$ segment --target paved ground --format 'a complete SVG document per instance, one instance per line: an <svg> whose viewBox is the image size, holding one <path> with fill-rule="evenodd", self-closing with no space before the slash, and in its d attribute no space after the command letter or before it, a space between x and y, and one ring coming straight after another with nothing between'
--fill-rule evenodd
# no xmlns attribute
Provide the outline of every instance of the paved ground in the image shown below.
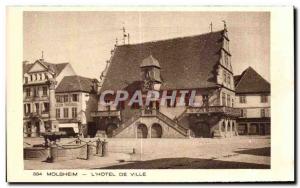
<svg viewBox="0 0 300 188"><path fill-rule="evenodd" d="M24 160L25 169L86 169L109 168L120 169L124 168L131 169L154 169L177 168L216 168L220 169L229 168L270 168L270 138L259 136L240 136L236 137L223 139L206 139L202 138L196 139L107 139L109 152L108 156L104 157L95 157L90 160L78 160L62 161L54 163L50 163L38 161ZM23 141L30 144L39 144L43 139L27 138ZM74 139L61 139L61 144L69 142ZM136 154L128 154L134 147Z"/></svg>

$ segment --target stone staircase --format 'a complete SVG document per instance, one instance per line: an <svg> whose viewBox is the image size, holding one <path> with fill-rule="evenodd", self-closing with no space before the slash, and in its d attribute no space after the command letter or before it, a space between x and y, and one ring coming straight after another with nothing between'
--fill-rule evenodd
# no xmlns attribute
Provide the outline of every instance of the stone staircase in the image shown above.
<svg viewBox="0 0 300 188"><path fill-rule="evenodd" d="M185 128L179 125L178 123L167 116L160 112L155 110L155 113L148 114L147 117L155 117L162 121L177 131L181 134L186 137L188 136L188 129ZM142 110L141 113L138 115L134 114L136 115L133 116L119 127L113 131L113 136L115 136L117 135L133 123L141 117L142 117L145 115Z"/></svg>
<svg viewBox="0 0 300 188"><path fill-rule="evenodd" d="M140 115L135 115L133 116L119 127L113 131L113 136L115 136L121 132L126 128L136 121L136 120L140 118Z"/></svg>
<svg viewBox="0 0 300 188"><path fill-rule="evenodd" d="M186 113L188 108L185 108L185 109L180 115L175 118L179 121L186 115Z"/></svg>
<svg viewBox="0 0 300 188"><path fill-rule="evenodd" d="M157 110L156 117L170 126L176 130L180 133L185 136L188 136L188 129L185 128L179 125L178 123L171 119L169 117L158 111Z"/></svg>

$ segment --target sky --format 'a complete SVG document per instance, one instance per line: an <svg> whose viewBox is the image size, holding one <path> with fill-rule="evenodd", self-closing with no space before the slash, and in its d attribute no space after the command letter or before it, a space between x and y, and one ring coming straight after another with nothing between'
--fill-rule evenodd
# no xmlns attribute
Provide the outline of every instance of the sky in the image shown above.
<svg viewBox="0 0 300 188"><path fill-rule="evenodd" d="M36 60L41 58L43 52L45 61L53 63L58 63L69 62L72 66L78 75L94 78L98 78L105 67L106 61L110 59L110 53L116 42L116 38L118 38L118 45L122 44L122 28L124 25L126 32L130 33L130 44L194 35L210 32L210 23L212 23L213 32L224 28L222 20L226 21L227 28L230 41L230 51L232 55L232 60L233 71L235 75L240 74L247 68L251 66L268 81L270 81L270 15L266 12L136 12L91 12L24 12L23 21L23 32L24 44L23 59L32 63Z"/></svg>

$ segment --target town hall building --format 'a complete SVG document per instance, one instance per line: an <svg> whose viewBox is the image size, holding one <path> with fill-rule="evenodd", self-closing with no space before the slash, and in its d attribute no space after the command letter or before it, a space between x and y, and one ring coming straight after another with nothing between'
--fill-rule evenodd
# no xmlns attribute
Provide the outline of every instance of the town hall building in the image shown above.
<svg viewBox="0 0 300 188"><path fill-rule="evenodd" d="M135 102L132 106L128 105L129 100L123 101L116 105L103 105L98 98L98 110L91 113L95 123L90 134L93 136L100 132L105 132L108 137L125 138L164 138L217 137L231 137L238 134L236 119L241 115L239 109L235 108L235 89L229 44L230 42L227 30L225 27L223 30L192 36L135 44L116 45L111 57L107 64L106 68L102 74L98 91L99 96L104 92L108 90L116 91L121 90L126 90L131 97L137 89L141 91L144 98L147 91L152 90L158 91L161 95L165 90L169 96L173 95L174 91L185 90L187 93L187 97L191 95L192 90L196 90L195 100L200 106L191 106L187 99L184 106L178 106L180 96L176 94L174 101L168 99L165 105L161 105L159 100L153 101L147 106L141 106ZM115 99L116 95L109 95L104 99L108 104Z"/></svg>

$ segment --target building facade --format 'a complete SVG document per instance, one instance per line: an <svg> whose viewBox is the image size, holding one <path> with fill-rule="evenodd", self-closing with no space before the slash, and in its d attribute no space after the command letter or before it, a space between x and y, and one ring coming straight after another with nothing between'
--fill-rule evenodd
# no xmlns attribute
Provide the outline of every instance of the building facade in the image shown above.
<svg viewBox="0 0 300 188"><path fill-rule="evenodd" d="M235 75L236 94L236 107L241 108L241 116L237 120L238 126L238 130L240 135L270 135L270 108L271 110L270 103L270 83L268 82L256 72L253 68L249 67L240 75L236 76Z"/></svg>
<svg viewBox="0 0 300 188"><path fill-rule="evenodd" d="M175 100L168 98L163 106L161 100L153 101L147 105L136 103L128 105L130 101L126 100L114 105L104 105L98 99L98 110L91 114L95 122L95 129L91 132L91 136L97 135L97 132L106 132L108 137L131 138L177 138L200 137L229 137L237 135L236 119L240 114L239 110L235 108L235 88L231 60L231 54L229 48L229 39L227 29L200 35L138 44L116 46L112 53L111 59L107 62L107 66L100 78L99 96L108 90L116 91L120 90L127 91L131 97L138 91L140 91L144 102L147 91L158 91L160 97L164 92L168 96L175 96ZM105 102L109 104L116 99L116 94L112 94L105 97ZM184 105L179 105L181 99L179 94L180 90L185 92ZM198 105L192 105L187 99L193 94L195 95L194 100Z"/></svg>
<svg viewBox="0 0 300 188"><path fill-rule="evenodd" d="M54 64L50 63L44 61L44 59L39 59L33 63L23 62L23 107L24 111L23 126L24 137L38 137L43 132L56 130L57 123L55 117L55 109L53 105L53 102L55 98L55 94L54 92L57 85L61 81L64 76L72 75L76 74L69 63Z"/></svg>
<svg viewBox="0 0 300 188"><path fill-rule="evenodd" d="M76 75L72 76L65 76L57 87L55 91L56 102L55 106L56 110L56 118L59 124L59 131L63 131L67 133L68 136L73 136L78 135L83 136L87 136L88 130L89 125L92 129L93 124L93 120L90 115L92 111L97 110L97 94L98 82L96 79L92 79Z"/></svg>

